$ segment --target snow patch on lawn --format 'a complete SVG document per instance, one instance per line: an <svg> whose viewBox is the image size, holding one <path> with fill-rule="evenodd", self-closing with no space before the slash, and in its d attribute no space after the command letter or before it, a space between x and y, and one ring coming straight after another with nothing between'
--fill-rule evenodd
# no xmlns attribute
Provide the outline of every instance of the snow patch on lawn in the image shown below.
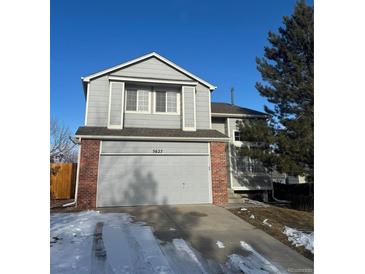
<svg viewBox="0 0 365 274"><path fill-rule="evenodd" d="M224 244L222 243L224 242L218 241L217 240L216 244L218 247L219 248L225 248Z"/></svg>
<svg viewBox="0 0 365 274"><path fill-rule="evenodd" d="M264 224L270 227L271 229L272 226L269 222L268 224L268 219L266 219L263 221L263 225Z"/></svg>
<svg viewBox="0 0 365 274"><path fill-rule="evenodd" d="M302 246L303 246L313 254L314 254L314 232L309 233L305 233L296 229L285 226L284 229L283 234L287 235L288 239L291 243L297 247Z"/></svg>

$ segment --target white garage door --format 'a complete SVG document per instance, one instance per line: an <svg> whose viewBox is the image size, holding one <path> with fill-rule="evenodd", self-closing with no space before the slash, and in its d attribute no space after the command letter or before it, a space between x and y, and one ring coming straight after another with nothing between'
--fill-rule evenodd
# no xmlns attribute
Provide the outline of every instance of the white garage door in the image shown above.
<svg viewBox="0 0 365 274"><path fill-rule="evenodd" d="M130 141L126 142L116 141L103 141L100 159L97 192L97 207L114 206L145 205L175 204L211 203L211 192L209 160L208 143L202 143L156 142L146 142Z"/></svg>

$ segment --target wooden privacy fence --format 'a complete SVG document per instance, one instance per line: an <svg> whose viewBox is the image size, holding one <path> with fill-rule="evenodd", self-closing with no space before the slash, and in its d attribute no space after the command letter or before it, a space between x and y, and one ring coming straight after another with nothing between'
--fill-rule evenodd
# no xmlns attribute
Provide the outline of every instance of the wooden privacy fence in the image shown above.
<svg viewBox="0 0 365 274"><path fill-rule="evenodd" d="M73 199L74 195L76 179L76 175L77 165L76 163L50 163L50 183L51 199Z"/></svg>

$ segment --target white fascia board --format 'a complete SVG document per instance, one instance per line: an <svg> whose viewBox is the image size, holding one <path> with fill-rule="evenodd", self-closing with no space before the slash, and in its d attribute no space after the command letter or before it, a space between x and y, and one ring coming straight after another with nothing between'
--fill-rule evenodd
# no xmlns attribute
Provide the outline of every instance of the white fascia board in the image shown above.
<svg viewBox="0 0 365 274"><path fill-rule="evenodd" d="M165 141L188 141L186 142L193 141L207 141L205 142L214 141L225 142L229 142L229 138L220 138L198 137L161 137L133 136L107 136L99 135L101 136L91 135L75 135L76 138L91 139L113 140L144 140Z"/></svg>
<svg viewBox="0 0 365 274"><path fill-rule="evenodd" d="M81 78L83 81L87 82L94 78L99 76L110 72L124 67L132 64L143 60L149 58L153 56L154 52L147 54L140 57L126 62L112 67L104 70Z"/></svg>
<svg viewBox="0 0 365 274"><path fill-rule="evenodd" d="M196 80L206 86L212 91L217 88L215 87L217 86L212 85L204 80L189 72L182 68L176 64L163 57L155 52L154 52L147 54L140 57L124 63L118 65L102 71L83 77L81 77L82 81L87 82L88 82L92 79L99 76L122 68L152 57L154 57L167 64L186 75Z"/></svg>
<svg viewBox="0 0 365 274"><path fill-rule="evenodd" d="M262 187L264 188L256 187L242 187L232 186L231 188L234 190L240 191L244 191L244 190L248 191L263 190L272 190L272 188L270 187Z"/></svg>
<svg viewBox="0 0 365 274"><path fill-rule="evenodd" d="M122 77L124 76L110 76L107 78L111 81L115 81L132 82L141 82L154 83L171 84L186 85L195 86L199 83L198 82L178 80L159 79L145 78L124 77Z"/></svg>
<svg viewBox="0 0 365 274"><path fill-rule="evenodd" d="M264 118L268 118L269 116L262 115L246 114L238 114L222 113L211 113L211 116L214 117L235 117L239 118L246 117L251 117Z"/></svg>

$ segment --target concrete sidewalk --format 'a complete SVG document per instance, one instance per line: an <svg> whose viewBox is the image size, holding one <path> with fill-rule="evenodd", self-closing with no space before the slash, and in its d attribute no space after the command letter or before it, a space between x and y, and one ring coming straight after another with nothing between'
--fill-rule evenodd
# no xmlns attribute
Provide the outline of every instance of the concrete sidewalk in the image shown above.
<svg viewBox="0 0 365 274"><path fill-rule="evenodd" d="M163 241L170 241L175 238L182 238L187 241L207 259L212 259L218 262L223 263L227 260L227 256L236 253L244 256L248 254L240 247L240 241L244 241L249 244L262 255L282 270L295 273L310 273L313 268L313 262L304 257L264 232L256 228L223 208L212 205L191 205L165 206L149 206L105 208L98 209L102 212L124 212L134 216L136 221L142 221L151 226L157 238ZM224 244L225 248L219 248L215 242L220 241Z"/></svg>

